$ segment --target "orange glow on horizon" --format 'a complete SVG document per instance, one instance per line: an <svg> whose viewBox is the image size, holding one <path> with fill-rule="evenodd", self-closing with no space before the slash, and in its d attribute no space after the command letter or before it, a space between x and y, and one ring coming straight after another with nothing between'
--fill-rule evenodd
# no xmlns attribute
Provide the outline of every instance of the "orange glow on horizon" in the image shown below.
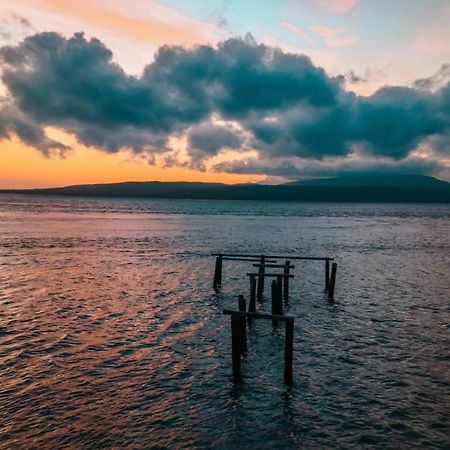
<svg viewBox="0 0 450 450"><path fill-rule="evenodd" d="M47 158L38 151L25 145L15 138L10 141L6 140L0 141L0 188L19 188L54 187L78 184L110 183L128 181L184 181L233 183L256 182L264 180L265 176L240 175L212 172L204 172L178 167L165 168L155 165L150 165L144 160L125 151L111 154L77 145L66 158L57 157Z"/></svg>

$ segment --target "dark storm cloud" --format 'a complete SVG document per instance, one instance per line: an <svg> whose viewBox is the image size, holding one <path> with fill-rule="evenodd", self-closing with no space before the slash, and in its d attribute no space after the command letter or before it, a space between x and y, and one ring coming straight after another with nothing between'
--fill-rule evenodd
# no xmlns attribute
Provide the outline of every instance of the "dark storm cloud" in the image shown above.
<svg viewBox="0 0 450 450"><path fill-rule="evenodd" d="M316 177L357 174L366 174L368 175L380 173L401 174L428 174L440 171L444 168L439 159L434 158L426 159L411 156L400 160L395 160L383 158L353 159L339 159L330 161L318 160L303 160L300 162L294 162L290 160L277 162L270 160L258 160L254 159L243 161L227 161L216 165L215 170L222 172L244 174L267 175L281 176L294 179L305 176Z"/></svg>
<svg viewBox="0 0 450 450"><path fill-rule="evenodd" d="M195 161L200 161L208 157L218 154L221 150L226 148L231 149L239 148L242 143L243 139L239 132L233 131L228 128L221 126L214 125L210 123L203 123L188 130L188 139L191 157Z"/></svg>
<svg viewBox="0 0 450 450"><path fill-rule="evenodd" d="M255 146L263 151L266 155L310 157L318 158L348 154L355 148L363 149L369 154L401 159L417 148L419 144L440 137L448 136L450 128L450 84L433 94L405 87L384 87L368 97L359 97L343 92L334 106L325 108L302 108L298 110L293 109L280 112L274 121L259 120L248 123L257 141Z"/></svg>
<svg viewBox="0 0 450 450"><path fill-rule="evenodd" d="M28 37L19 45L0 48L2 80L8 91L8 101L0 114L0 135L6 138L15 133L24 141L48 154L52 150L64 150L64 146L45 137L45 126L56 126L74 134L81 143L111 152L126 148L149 155L167 152L169 136L187 136L188 152L197 168L224 148L256 149L261 159L294 158L308 158L318 160L332 156L344 158L356 148L370 157L388 157L399 164L423 142L434 144L437 152L446 152L450 126L450 84L431 91L426 89L433 81L418 80L414 88L386 87L367 97L360 97L345 90L342 77L329 77L324 70L313 65L307 56L290 54L269 46L257 43L250 37L227 40L215 46L203 45L190 49L174 46L162 46L140 77L128 76L113 60L112 52L96 39L87 40L81 32L68 39L55 33L47 32ZM351 71L349 77L353 83L362 81Z"/></svg>
<svg viewBox="0 0 450 450"><path fill-rule="evenodd" d="M264 155L277 157L282 156L291 156L321 158L327 156L344 155L349 152L352 143L349 139L352 134L351 123L354 105L354 96L342 94L342 99L332 107L322 108L309 107L305 106L284 111L280 111L278 115L267 120L263 117L252 118L244 123L253 134L254 138L253 146L259 149Z"/></svg>
<svg viewBox="0 0 450 450"><path fill-rule="evenodd" d="M360 142L369 147L375 154L397 158L401 158L416 148L419 143L429 136L446 132L450 125L450 116L438 107L434 98L428 94L406 87L386 87L379 90L369 97L359 99L358 107L354 116L353 130L355 141Z"/></svg>
<svg viewBox="0 0 450 450"><path fill-rule="evenodd" d="M23 142L40 150L44 155L49 156L56 153L62 156L69 148L63 144L47 137L42 128L16 108L10 105L7 105L0 109L0 137L11 138L11 134L17 135Z"/></svg>
<svg viewBox="0 0 450 450"><path fill-rule="evenodd" d="M38 126L57 125L76 133L83 143L98 145L107 150L115 151L120 143L116 141L118 127L125 130L128 126L139 130L144 129L146 124L159 123L148 106L152 101L150 92L142 86L139 80L128 76L116 65L112 63L112 53L97 40L86 41L82 35L78 34L67 40L55 33L42 33L26 39L18 47L4 47L0 50L3 72L2 79L12 96L15 106ZM135 142L131 141L129 145L133 147Z"/></svg>

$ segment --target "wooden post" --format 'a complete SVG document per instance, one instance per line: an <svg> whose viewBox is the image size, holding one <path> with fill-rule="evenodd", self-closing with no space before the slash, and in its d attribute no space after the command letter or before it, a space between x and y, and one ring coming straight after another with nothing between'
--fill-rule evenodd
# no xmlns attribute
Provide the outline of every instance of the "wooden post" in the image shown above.
<svg viewBox="0 0 450 450"><path fill-rule="evenodd" d="M213 284L213 288L216 290L220 287L222 286L222 269L223 257L220 255L216 257L215 270Z"/></svg>
<svg viewBox="0 0 450 450"><path fill-rule="evenodd" d="M264 274L266 269L265 266L266 261L265 260L265 256L263 255L261 255L262 273L263 274ZM265 279L264 277L260 277L262 278L261 289L262 294L264 293L265 287Z"/></svg>
<svg viewBox="0 0 450 450"><path fill-rule="evenodd" d="M245 316L241 316L243 317L239 317L240 321L240 326L241 340L240 338L241 343L240 354L247 352L247 341L246 324L246 320ZM245 299L243 295L239 295L238 299L239 311L246 312L246 303Z"/></svg>
<svg viewBox="0 0 450 450"><path fill-rule="evenodd" d="M271 290L272 310L272 315L282 315L283 313L282 305L281 286L282 286L280 280L272 280ZM277 327L279 324L278 320L274 319L273 318L272 323L274 327Z"/></svg>
<svg viewBox="0 0 450 450"><path fill-rule="evenodd" d="M256 276L254 275L250 275L250 295L249 308L249 312L256 312Z"/></svg>
<svg viewBox="0 0 450 450"><path fill-rule="evenodd" d="M327 258L325 261L325 292L328 292L329 288L330 278L330 272L329 261Z"/></svg>
<svg viewBox="0 0 450 450"><path fill-rule="evenodd" d="M271 284L271 309L272 315L275 315L276 308L276 304L277 290L278 289L277 282L276 280L273 280ZM279 322L275 319L273 319L272 322L273 327L277 327Z"/></svg>
<svg viewBox="0 0 450 450"><path fill-rule="evenodd" d="M251 274L250 279L250 297L248 311L251 312L256 312L256 287L257 285L256 280L256 276ZM253 319L249 316L247 319L249 325L253 324Z"/></svg>
<svg viewBox="0 0 450 450"><path fill-rule="evenodd" d="M291 385L293 378L292 371L293 373L293 346L294 324L294 318L289 318L291 319L286 320L285 333L285 344L284 367L284 380L286 384Z"/></svg>
<svg viewBox="0 0 450 450"><path fill-rule="evenodd" d="M287 277L284 277L284 302L288 302L289 300L289 277L285 276ZM288 259L285 263L284 272L285 275L289 275L290 271L290 262Z"/></svg>
<svg viewBox="0 0 450 450"><path fill-rule="evenodd" d="M259 276L258 278L257 293L257 297L259 302L263 301L262 300L262 296L264 291L264 283L265 281L264 276ZM261 255L260 261L259 274L260 274L264 275L265 271L265 256Z"/></svg>
<svg viewBox="0 0 450 450"><path fill-rule="evenodd" d="M283 299L283 277L284 276L280 275L278 276L277 277L277 304L276 302L277 308L277 314L283 315L282 297Z"/></svg>
<svg viewBox="0 0 450 450"><path fill-rule="evenodd" d="M241 355L240 353L241 345L240 341L241 335L240 331L241 325L240 319L237 315L233 314L231 316L232 340L232 356L233 378L234 381L240 381L242 376L241 371Z"/></svg>
<svg viewBox="0 0 450 450"><path fill-rule="evenodd" d="M243 309L244 298L241 295L239 299L240 306L240 310L234 310L224 309L223 313L231 316L232 338L232 351L233 377L234 381L240 381L242 376L241 369L241 363L242 335L242 325L239 319L244 319L250 317L257 319L259 318L286 322L285 329L284 369L284 380L286 384L292 384L293 376L292 377L293 367L293 350L294 316L291 314L286 314L276 315L258 312L259 313L249 312L245 311L245 305ZM274 280L272 284L274 294L276 293L276 289L275 285L280 283Z"/></svg>
<svg viewBox="0 0 450 450"><path fill-rule="evenodd" d="M333 262L332 264L331 273L329 284L328 297L329 300L334 300L334 296L336 277L337 265L338 264Z"/></svg>

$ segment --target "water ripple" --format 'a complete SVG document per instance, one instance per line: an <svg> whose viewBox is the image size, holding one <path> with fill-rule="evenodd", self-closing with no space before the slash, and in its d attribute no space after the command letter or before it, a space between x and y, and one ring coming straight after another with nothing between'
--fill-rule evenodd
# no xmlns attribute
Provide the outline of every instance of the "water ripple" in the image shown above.
<svg viewBox="0 0 450 450"><path fill-rule="evenodd" d="M449 318L450 262L448 231L450 208L444 205L384 205L270 204L258 202L208 202L74 199L2 196L0 204L0 449L179 448L448 448L450 404ZM283 332L273 332L269 323L258 322L248 336L249 351L244 360L244 383L235 386L231 381L230 320L222 315L222 308L235 306L237 293L248 292L248 282L242 277L249 265L224 264L224 291L216 296L211 290L212 260L208 255L214 251L283 253L294 250L304 254L335 255L339 264L336 305L330 305L322 298L323 266L317 263L297 261L289 308L296 316L293 388L282 385ZM260 307L269 310L271 301L265 300Z"/></svg>

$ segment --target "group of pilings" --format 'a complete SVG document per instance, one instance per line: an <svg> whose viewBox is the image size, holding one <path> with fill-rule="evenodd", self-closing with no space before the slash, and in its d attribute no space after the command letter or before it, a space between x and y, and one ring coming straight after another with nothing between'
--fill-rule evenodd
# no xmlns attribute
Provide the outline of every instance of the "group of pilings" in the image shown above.
<svg viewBox="0 0 450 450"><path fill-rule="evenodd" d="M264 291L266 277L277 277L278 281L281 278L283 282L283 297L286 302L289 296L289 284L290 272L295 267L289 263L293 260L325 261L325 282L324 291L329 301L334 301L337 266L333 258L327 257L313 257L286 255L285 256L275 255L233 254L212 254L216 257L213 285L214 290L218 290L222 287L223 275L223 261L237 261L254 262L253 266L259 269L257 272L246 273L250 278L250 289L251 295L249 309L253 305L252 300L253 291L256 299L261 302ZM266 273L266 269L271 269L274 268L282 268L284 273L280 274ZM276 264L279 259L286 260L285 264ZM248 311L255 311L250 309Z"/></svg>
<svg viewBox="0 0 450 450"><path fill-rule="evenodd" d="M233 381L240 381L242 376L241 365L241 358L247 351L247 325L252 326L255 319L268 319L272 321L273 327L278 327L281 321L285 323L284 374L284 382L288 385L292 384L293 352L294 316L283 312L283 303L287 304L289 300L289 280L295 277L290 272L296 267L291 264L291 260L325 261L325 287L324 291L330 301L334 300L337 265L332 258L316 257L241 254L212 254L216 257L213 286L216 291L222 287L223 261L237 261L252 262L257 271L247 273L250 283L250 295L248 309L243 295L238 295L238 310L223 309L223 313L231 316L232 351ZM256 311L256 302L262 302L266 278L273 278L271 285L271 314ZM267 272L266 269L282 269L282 273ZM284 265L276 262L281 259L285 260Z"/></svg>
<svg viewBox="0 0 450 450"><path fill-rule="evenodd" d="M284 371L284 382L290 386L293 381L293 347L294 325L294 316L291 314L283 314L276 315L257 312L246 311L246 306L244 297L240 294L239 299L239 310L224 309L223 313L231 316L232 352L233 381L239 381L242 379L241 360L242 355L247 351L247 322L251 324L257 319L268 319L274 322L285 321Z"/></svg>

